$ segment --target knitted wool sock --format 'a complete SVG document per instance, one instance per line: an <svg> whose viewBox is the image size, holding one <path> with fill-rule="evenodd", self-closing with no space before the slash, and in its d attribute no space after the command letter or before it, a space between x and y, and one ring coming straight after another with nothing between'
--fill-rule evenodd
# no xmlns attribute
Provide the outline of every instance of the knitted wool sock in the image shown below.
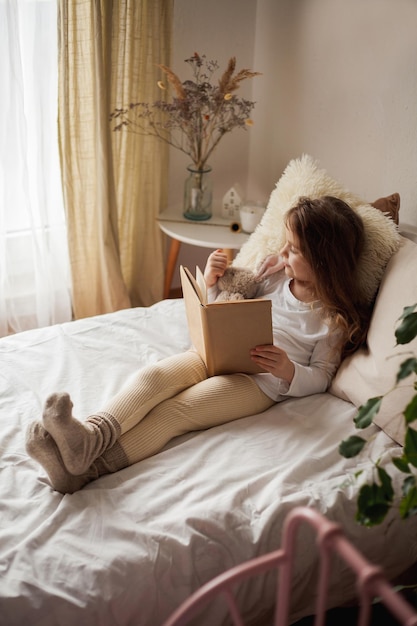
<svg viewBox="0 0 417 626"><path fill-rule="evenodd" d="M74 476L66 469L56 443L40 422L35 422L28 426L26 434L26 447L27 453L43 467L47 474L52 487L57 491L63 494L68 493L73 493L81 489L87 484L103 475L112 473L128 465L128 461L126 456L120 446L116 443L103 457L99 457L83 475Z"/></svg>
<svg viewBox="0 0 417 626"><path fill-rule="evenodd" d="M35 422L28 426L26 434L26 447L27 453L43 467L47 474L53 489L62 493L72 493L80 489L92 480L98 477L98 473L92 471L90 476L74 476L68 472L64 465L58 449L53 439L40 422Z"/></svg>
<svg viewBox="0 0 417 626"><path fill-rule="evenodd" d="M71 411L73 404L68 393L54 393L47 399L43 413L43 425L45 429L53 438L61 456L65 467L71 475L81 475L88 471L93 462L117 441L121 431L119 424L110 414L102 413L89 417L85 422L81 422L73 417Z"/></svg>

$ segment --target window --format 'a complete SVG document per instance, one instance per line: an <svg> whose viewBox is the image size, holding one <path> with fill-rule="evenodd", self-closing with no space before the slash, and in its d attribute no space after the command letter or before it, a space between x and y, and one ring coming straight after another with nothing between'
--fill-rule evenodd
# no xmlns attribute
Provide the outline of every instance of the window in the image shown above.
<svg viewBox="0 0 417 626"><path fill-rule="evenodd" d="M69 320L71 316L69 284L69 265L66 238L65 216L63 207L57 131L57 91L58 69L57 34L57 0L0 0L0 73L2 84L0 103L0 157L2 166L0 172L0 335Z"/></svg>

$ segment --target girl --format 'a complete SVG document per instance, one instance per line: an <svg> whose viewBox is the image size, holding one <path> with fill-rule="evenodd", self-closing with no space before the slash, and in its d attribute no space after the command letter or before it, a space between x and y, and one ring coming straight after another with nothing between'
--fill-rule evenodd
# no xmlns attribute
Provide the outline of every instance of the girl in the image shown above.
<svg viewBox="0 0 417 626"><path fill-rule="evenodd" d="M258 375L236 374L208 377L204 363L194 350L168 358L140 370L129 384L99 411L82 422L72 416L72 403L67 393L56 393L47 398L41 422L32 423L27 430L26 445L28 453L43 466L54 489L63 493L72 493L103 474L115 472L159 452L171 439L184 433L208 428L263 411L285 398L325 392L342 358L365 341L370 312L360 303L356 284L356 270L364 242L364 227L361 219L345 202L327 195L317 200L302 198L286 215L286 242L279 255L269 255L259 269L258 278L263 281L260 292L272 300L274 345L254 346L250 356L265 372ZM227 267L227 256L218 249L209 256L204 274L211 300L217 295L216 283Z"/></svg>

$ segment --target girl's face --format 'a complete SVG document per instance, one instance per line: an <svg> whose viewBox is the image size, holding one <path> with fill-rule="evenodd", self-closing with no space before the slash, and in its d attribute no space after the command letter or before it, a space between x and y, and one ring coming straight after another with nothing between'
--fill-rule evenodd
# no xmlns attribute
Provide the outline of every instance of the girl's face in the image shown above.
<svg viewBox="0 0 417 626"><path fill-rule="evenodd" d="M314 283L314 276L313 271L310 265L303 256L300 250L298 237L287 226L286 231L286 243L279 253L283 258L285 265L285 272L288 277L302 283Z"/></svg>

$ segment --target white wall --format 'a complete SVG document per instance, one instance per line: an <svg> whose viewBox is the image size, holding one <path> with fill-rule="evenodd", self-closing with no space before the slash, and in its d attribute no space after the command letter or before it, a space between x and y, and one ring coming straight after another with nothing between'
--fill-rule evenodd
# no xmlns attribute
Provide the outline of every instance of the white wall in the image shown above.
<svg viewBox="0 0 417 626"><path fill-rule="evenodd" d="M289 160L304 153L313 155L327 171L350 189L370 201L396 191L401 195L400 221L417 226L417 0L222 0L174 0L173 67L181 76L186 66L182 61L196 50L218 60L223 68L230 56L236 56L239 68L246 67L264 73L246 84L241 94L257 102L253 116L256 125L247 132L237 130L220 143L212 160L217 201L235 181L242 185L248 197L268 197ZM170 172L170 200L180 206L187 158L172 150ZM188 265L203 264L208 252L184 245L179 261Z"/></svg>
<svg viewBox="0 0 417 626"><path fill-rule="evenodd" d="M254 64L269 77L268 85L254 84L254 97L259 103L255 111L256 130L251 137L249 174L251 187L259 185L273 187L283 168L291 158L307 153L320 160L322 166L353 191L370 201L398 190L401 196L401 221L417 226L417 2L413 0L268 0L258 0Z"/></svg>

